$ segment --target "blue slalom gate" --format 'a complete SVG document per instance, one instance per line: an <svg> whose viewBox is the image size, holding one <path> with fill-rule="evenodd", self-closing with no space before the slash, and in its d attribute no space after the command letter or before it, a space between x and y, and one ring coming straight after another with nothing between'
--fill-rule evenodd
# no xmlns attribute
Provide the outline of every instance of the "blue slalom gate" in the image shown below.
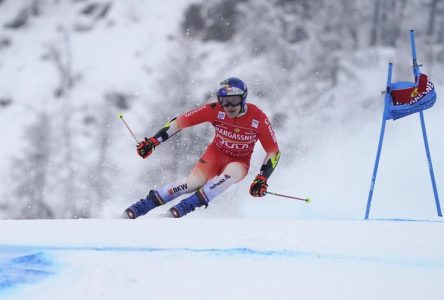
<svg viewBox="0 0 444 300"><path fill-rule="evenodd" d="M416 82L391 82L392 76L393 64L389 62L386 88L384 100L384 109L377 152L369 192L365 215L365 219L369 218L372 200L377 174L384 136L385 131L386 121L391 119L395 120L415 113L419 113L420 121L427 159L435 201L438 216L442 217L442 215L432 162L428 141L423 111L433 106L436 101L436 93L433 85L426 75L421 73L417 62L414 30L410 30L410 36L413 65L413 74Z"/></svg>

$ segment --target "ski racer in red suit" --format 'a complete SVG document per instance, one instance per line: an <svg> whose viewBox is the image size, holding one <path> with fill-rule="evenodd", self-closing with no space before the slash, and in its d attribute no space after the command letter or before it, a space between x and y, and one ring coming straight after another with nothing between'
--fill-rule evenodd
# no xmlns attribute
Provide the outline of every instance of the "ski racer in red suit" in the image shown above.
<svg viewBox="0 0 444 300"><path fill-rule="evenodd" d="M221 82L217 92L218 102L207 104L197 108L169 122L156 134L150 138L146 138L137 144L137 153L144 159L148 157L157 146L182 129L206 122L210 122L215 127L215 135L213 140L208 146L205 152L187 177L179 179L156 190L151 190L145 199L140 200L125 210L125 216L134 219L145 214L152 209L168 202L184 194L193 193L192 195L184 199L169 210L172 216L178 218L183 216L201 206L207 206L214 198L222 193L232 185L240 181L246 176L249 169L251 156L256 142L259 140L267 153L259 173L255 178L250 187L250 194L255 197L261 197L265 195L267 190L267 181L274 170L280 158L280 154L276 138L268 118L256 105L246 102L248 90L244 82L237 78L231 77Z"/></svg>

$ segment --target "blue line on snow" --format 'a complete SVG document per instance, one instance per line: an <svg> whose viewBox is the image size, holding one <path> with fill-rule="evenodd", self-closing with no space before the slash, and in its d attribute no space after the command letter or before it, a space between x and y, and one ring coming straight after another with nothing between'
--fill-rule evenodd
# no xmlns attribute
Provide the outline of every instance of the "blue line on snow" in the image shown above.
<svg viewBox="0 0 444 300"><path fill-rule="evenodd" d="M18 253L17 248L0 246L0 292L14 287L21 284L25 284L35 282L54 274L55 273L52 262L45 253L39 251L28 253L30 252Z"/></svg>
<svg viewBox="0 0 444 300"><path fill-rule="evenodd" d="M344 263L351 262L359 262L421 267L434 268L440 268L444 267L444 259L440 258L414 257L406 257L402 258L398 257L371 256L347 254L334 254L292 250L258 250L244 247L234 248L165 248L143 247L102 246L41 246L23 245L19 246L11 245L0 245L0 254L5 251L21 251L52 252L59 251L74 252L79 251L86 252L90 251L99 252L131 252L164 253L189 254L231 257L235 256L240 257L285 258L303 258L321 260L321 259L339 261Z"/></svg>
<svg viewBox="0 0 444 300"><path fill-rule="evenodd" d="M444 220L424 220L412 219L394 218L379 218L375 219L368 219L368 221L378 221L397 222L411 222L428 223L444 223Z"/></svg>

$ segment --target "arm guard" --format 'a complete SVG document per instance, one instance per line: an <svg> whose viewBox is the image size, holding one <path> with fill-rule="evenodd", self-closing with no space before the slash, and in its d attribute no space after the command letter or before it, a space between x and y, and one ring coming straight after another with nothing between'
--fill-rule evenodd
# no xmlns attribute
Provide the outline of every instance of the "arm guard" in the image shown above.
<svg viewBox="0 0 444 300"><path fill-rule="evenodd" d="M164 127L157 132L154 136L159 142L163 142L181 130L178 130L176 131L171 128L171 123L177 119L175 118L170 121L166 123Z"/></svg>
<svg viewBox="0 0 444 300"><path fill-rule="evenodd" d="M269 158L265 164L263 164L260 170L260 174L268 179L271 175L276 167L280 158L281 154L280 152L277 152L273 157Z"/></svg>

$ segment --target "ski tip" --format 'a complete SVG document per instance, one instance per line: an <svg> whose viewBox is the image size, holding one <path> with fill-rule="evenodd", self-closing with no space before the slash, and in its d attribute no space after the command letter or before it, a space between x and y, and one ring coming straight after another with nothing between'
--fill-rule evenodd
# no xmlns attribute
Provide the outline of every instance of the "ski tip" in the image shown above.
<svg viewBox="0 0 444 300"><path fill-rule="evenodd" d="M306 198L306 202L309 203L311 203L311 198Z"/></svg>
<svg viewBox="0 0 444 300"><path fill-rule="evenodd" d="M123 118L123 114L121 113L118 115L119 119L122 119Z"/></svg>

